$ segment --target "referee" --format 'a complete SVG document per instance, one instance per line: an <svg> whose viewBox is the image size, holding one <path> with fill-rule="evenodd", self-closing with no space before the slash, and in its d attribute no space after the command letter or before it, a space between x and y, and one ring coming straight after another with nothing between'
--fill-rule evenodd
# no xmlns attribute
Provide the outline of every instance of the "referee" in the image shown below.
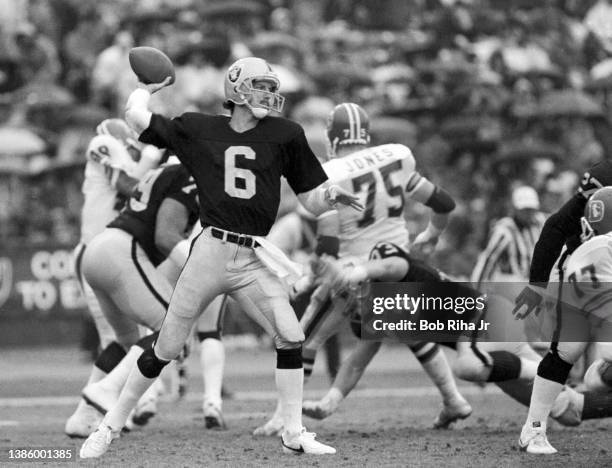
<svg viewBox="0 0 612 468"><path fill-rule="evenodd" d="M535 190L528 186L519 186L513 190L511 198L511 214L498 220L493 227L487 246L479 256L471 276L471 280L475 287L479 288L483 282L513 282L518 283L526 281L529 277L529 272L533 250L545 221L545 216L540 210L539 198Z"/></svg>

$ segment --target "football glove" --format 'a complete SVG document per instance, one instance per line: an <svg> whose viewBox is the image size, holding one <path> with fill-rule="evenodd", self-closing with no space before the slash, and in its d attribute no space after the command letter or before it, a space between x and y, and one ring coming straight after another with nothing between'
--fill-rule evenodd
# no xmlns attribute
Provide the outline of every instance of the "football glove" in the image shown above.
<svg viewBox="0 0 612 468"><path fill-rule="evenodd" d="M523 319L532 313L538 314L542 304L543 294L537 291L535 287L531 286L526 286L517 297L515 300L515 306L512 312L516 320L520 320Z"/></svg>

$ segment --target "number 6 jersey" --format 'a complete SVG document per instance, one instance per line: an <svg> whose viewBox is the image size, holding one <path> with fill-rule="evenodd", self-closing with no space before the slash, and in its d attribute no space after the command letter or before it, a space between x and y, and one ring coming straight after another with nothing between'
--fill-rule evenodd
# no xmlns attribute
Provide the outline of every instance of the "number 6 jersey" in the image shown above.
<svg viewBox="0 0 612 468"><path fill-rule="evenodd" d="M276 218L280 199L281 175L286 178L293 191L297 194L310 191L325 182L326 176L320 164L308 145L302 128L296 123L281 117L267 117L259 121L255 128L242 132L236 132L230 126L230 116L214 116L197 113L186 113L172 120L154 113L149 126L140 136L140 141L173 151L192 175L199 190L200 202L200 219L204 227L210 225L226 230L249 235L266 236Z"/></svg>
<svg viewBox="0 0 612 468"><path fill-rule="evenodd" d="M392 243L406 249L409 241L409 235L403 215L406 194L409 198L419 187L426 180L415 171L415 161L410 149L401 144L386 144L361 150L343 157L330 160L323 165L331 183L339 185L345 189L359 195L366 209L362 212L358 212L349 207L337 206L340 223L340 256L355 256L366 259L371 248L379 242L383 241Z"/></svg>

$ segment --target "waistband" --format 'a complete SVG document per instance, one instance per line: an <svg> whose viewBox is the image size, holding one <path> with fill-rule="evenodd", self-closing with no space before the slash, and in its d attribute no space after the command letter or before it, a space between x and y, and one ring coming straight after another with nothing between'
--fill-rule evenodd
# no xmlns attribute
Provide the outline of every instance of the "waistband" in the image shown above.
<svg viewBox="0 0 612 468"><path fill-rule="evenodd" d="M250 248L254 248L260 245L252 236L234 233L217 228L211 226L211 235L216 238L225 241Z"/></svg>

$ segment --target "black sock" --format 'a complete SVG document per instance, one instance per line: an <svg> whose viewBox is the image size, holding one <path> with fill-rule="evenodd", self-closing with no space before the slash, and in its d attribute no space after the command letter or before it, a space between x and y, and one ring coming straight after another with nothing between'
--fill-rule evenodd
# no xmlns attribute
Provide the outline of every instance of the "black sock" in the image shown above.
<svg viewBox="0 0 612 468"><path fill-rule="evenodd" d="M612 416L612 393L606 393L588 391L584 393L584 404L582 414L582 420L607 418Z"/></svg>
<svg viewBox="0 0 612 468"><path fill-rule="evenodd" d="M521 361L519 357L512 353L507 351L491 351L489 354L493 361L491 372L487 380L489 382L498 382L517 379L519 377L521 369Z"/></svg>
<svg viewBox="0 0 612 468"><path fill-rule="evenodd" d="M116 342L112 342L102 351L98 357L95 362L95 367L108 374L123 358L126 354L125 350L120 344Z"/></svg>

